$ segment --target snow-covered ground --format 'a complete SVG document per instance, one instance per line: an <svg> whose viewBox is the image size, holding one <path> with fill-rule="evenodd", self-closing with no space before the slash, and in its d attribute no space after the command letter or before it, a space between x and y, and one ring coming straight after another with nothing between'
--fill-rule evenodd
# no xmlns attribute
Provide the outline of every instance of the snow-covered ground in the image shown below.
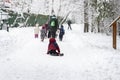
<svg viewBox="0 0 120 80"><path fill-rule="evenodd" d="M41 42L40 38L36 39L34 37L33 27L25 28L12 28L9 33L3 30L0 31L0 80L119 80L120 78L120 46L117 46L117 50L112 49L112 36L107 36L104 34L84 33L83 32L83 24L79 25L73 24L72 26L73 30L69 30L65 29L65 34L64 38L62 42L57 38L57 41L61 49L61 52L65 54L64 55L63 57L56 56L58 57L48 55L46 54L48 45L49 39L45 39L45 41ZM117 45L120 45L120 39L118 36ZM67 25L63 25L66 27L67 29Z"/></svg>

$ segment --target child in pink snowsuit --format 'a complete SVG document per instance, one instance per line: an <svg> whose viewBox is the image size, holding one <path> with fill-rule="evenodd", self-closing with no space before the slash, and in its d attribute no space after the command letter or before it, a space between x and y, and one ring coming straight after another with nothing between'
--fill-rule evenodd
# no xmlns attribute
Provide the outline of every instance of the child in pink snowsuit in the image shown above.
<svg viewBox="0 0 120 80"><path fill-rule="evenodd" d="M36 24L36 27L34 29L34 37L37 38L38 38L39 30L39 29L38 25L40 24Z"/></svg>

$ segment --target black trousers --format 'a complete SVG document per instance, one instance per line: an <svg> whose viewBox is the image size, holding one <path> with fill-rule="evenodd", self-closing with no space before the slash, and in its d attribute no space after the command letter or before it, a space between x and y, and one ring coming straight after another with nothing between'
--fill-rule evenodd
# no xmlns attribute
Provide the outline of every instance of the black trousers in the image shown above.
<svg viewBox="0 0 120 80"><path fill-rule="evenodd" d="M59 40L62 41L63 37L62 33L60 36L59 34Z"/></svg>
<svg viewBox="0 0 120 80"><path fill-rule="evenodd" d="M53 37L51 38L56 38L56 31L49 31L48 34L48 38Z"/></svg>
<svg viewBox="0 0 120 80"><path fill-rule="evenodd" d="M52 37L51 36L51 32L49 30L48 34L48 38Z"/></svg>
<svg viewBox="0 0 120 80"><path fill-rule="evenodd" d="M68 24L68 30L70 28L72 30L71 26L72 25Z"/></svg>

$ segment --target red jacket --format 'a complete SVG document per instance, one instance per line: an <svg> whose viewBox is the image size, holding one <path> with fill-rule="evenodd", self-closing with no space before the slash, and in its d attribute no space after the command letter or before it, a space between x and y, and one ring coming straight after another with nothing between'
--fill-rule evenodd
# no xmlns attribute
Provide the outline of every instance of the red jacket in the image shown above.
<svg viewBox="0 0 120 80"><path fill-rule="evenodd" d="M57 50L60 54L60 50L58 44L56 42L55 38L50 38L48 47L48 51L53 50Z"/></svg>

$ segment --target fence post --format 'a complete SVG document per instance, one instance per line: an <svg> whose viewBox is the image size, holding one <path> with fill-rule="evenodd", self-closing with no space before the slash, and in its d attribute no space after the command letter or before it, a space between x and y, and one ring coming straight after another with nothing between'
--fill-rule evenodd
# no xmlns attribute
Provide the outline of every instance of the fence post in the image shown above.
<svg viewBox="0 0 120 80"><path fill-rule="evenodd" d="M113 24L113 48L116 49L116 42L117 30L117 23L116 20Z"/></svg>

